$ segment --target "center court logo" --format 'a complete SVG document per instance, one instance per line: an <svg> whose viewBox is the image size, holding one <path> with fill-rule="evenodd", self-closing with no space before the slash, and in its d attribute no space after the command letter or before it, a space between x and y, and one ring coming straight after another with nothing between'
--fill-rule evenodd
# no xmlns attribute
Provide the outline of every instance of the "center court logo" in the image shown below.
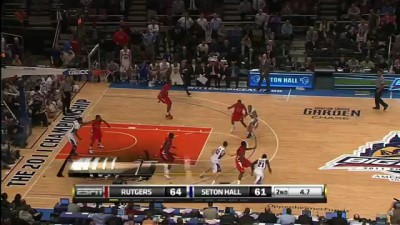
<svg viewBox="0 0 400 225"><path fill-rule="evenodd" d="M329 107L316 107L314 108L305 108L303 111L303 115L311 116L312 119L317 119L338 120L348 120L351 118L355 117L359 117L361 116L361 112L362 111L348 108L341 108L335 107L337 108Z"/></svg>
<svg viewBox="0 0 400 225"><path fill-rule="evenodd" d="M328 170L339 169L351 171L368 172L377 172L381 173L371 176L376 179L386 179L393 182L400 182L400 131L392 131L380 141L374 142L370 142L360 148L352 154L343 155L329 162L323 167L319 168L322 170Z"/></svg>

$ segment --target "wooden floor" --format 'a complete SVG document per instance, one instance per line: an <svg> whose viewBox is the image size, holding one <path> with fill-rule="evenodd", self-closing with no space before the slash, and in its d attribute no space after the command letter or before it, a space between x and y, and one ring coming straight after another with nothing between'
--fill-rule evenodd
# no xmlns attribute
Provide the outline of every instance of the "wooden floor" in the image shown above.
<svg viewBox="0 0 400 225"><path fill-rule="evenodd" d="M386 112L372 110L373 100L364 98L315 97L241 94L194 92L192 97L188 97L182 92L171 91L170 95L173 102L173 111L174 119L168 122L164 118L165 105L156 103L157 90L109 89L107 84L86 84L75 99L86 99L92 101L84 116L87 121L99 113L105 120L115 123L130 123L167 126L210 127L212 131L200 155L198 162L191 168L191 173L186 173L182 165L173 168L170 181L163 179L160 167L157 174L150 180L144 183L155 184L179 183L194 184L200 183L207 184L211 182L210 177L202 179L198 177L199 172L209 167L210 152L225 140L229 142L228 152L233 154L245 134L245 129L238 124L234 132L230 134L230 112L226 107L240 99L246 104L252 104L257 110L262 120L256 134L258 147L250 159L254 160L265 153L270 157L273 173L267 175L264 184L328 184L328 204L309 204L307 206L350 210L350 216L357 212L363 217L373 217L378 213L385 213L393 197L399 197L400 184L383 179L373 179L372 176L377 172L358 172L343 170L319 170L328 162L344 154L351 154L361 146L368 142L382 140L390 131L399 130L400 100L387 100L391 108ZM31 150L23 151L24 158L2 182L2 190L12 196L17 193L21 193L28 203L37 208L52 208L61 196L70 197L73 184L102 183L107 184L111 181L95 181L87 179L58 178L55 176L63 160L55 159L57 152L53 152L39 169L33 170L36 175L24 186L5 186L10 180L23 166L39 147L40 139ZM361 111L361 117L352 117L347 120L315 119L308 115L303 115L304 109L315 107L348 108ZM219 182L232 182L238 179L232 158L227 157L222 162L222 168L225 173ZM254 178L247 173L242 184L252 184ZM261 210L268 204L253 204L253 210ZM49 134L54 122L41 138ZM234 206L240 209L248 206L238 204ZM193 204L192 207L203 207L203 204ZM254 139L250 139L249 144L254 145ZM295 206L305 206L303 203Z"/></svg>

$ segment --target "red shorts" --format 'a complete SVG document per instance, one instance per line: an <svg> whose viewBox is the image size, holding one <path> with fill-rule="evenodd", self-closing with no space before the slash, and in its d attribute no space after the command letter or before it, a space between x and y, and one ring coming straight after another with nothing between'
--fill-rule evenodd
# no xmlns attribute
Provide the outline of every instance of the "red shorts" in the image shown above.
<svg viewBox="0 0 400 225"><path fill-rule="evenodd" d="M244 116L241 112L240 114L238 113L233 113L232 116L232 121L242 121L244 117Z"/></svg>
<svg viewBox="0 0 400 225"><path fill-rule="evenodd" d="M242 173L246 170L244 169L251 167L252 164L248 159L244 158L243 157L242 161L235 160L236 167L239 172Z"/></svg>
<svg viewBox="0 0 400 225"><path fill-rule="evenodd" d="M167 96L168 97L161 97L160 99L164 104L171 105L172 103L171 99Z"/></svg>
<svg viewBox="0 0 400 225"><path fill-rule="evenodd" d="M102 132L100 131L92 131L92 136L91 134L92 141L96 141L96 140L100 141L102 137Z"/></svg>
<svg viewBox="0 0 400 225"><path fill-rule="evenodd" d="M160 152L160 156L162 161L168 163L170 163L174 162L175 158L175 155L174 154L170 152L166 153L163 153L163 151L161 148Z"/></svg>

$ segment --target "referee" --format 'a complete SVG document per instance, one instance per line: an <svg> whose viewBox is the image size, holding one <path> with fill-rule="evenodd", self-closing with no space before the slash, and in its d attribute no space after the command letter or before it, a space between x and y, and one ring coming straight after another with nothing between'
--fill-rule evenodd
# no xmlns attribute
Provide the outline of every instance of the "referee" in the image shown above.
<svg viewBox="0 0 400 225"><path fill-rule="evenodd" d="M375 107L372 108L378 110L380 109L380 105L382 105L384 110L385 110L388 108L388 104L383 101L382 99L382 95L384 90L385 84L385 82L383 74L383 70L379 69L378 68L377 76L375 94Z"/></svg>
<svg viewBox="0 0 400 225"><path fill-rule="evenodd" d="M62 99L63 107L62 106L63 115L65 115L68 113L72 113L72 111L70 109L71 99L73 88L74 83L71 76L67 76L65 80L62 83L60 87L60 91L62 95Z"/></svg>

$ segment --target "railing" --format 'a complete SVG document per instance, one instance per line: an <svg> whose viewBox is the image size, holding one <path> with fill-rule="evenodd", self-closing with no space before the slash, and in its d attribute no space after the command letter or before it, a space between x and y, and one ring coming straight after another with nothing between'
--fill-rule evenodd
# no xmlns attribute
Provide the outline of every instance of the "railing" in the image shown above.
<svg viewBox="0 0 400 225"><path fill-rule="evenodd" d="M390 62L391 55L391 51L392 43L393 36L390 36L389 40L388 53L388 62Z"/></svg>
<svg viewBox="0 0 400 225"><path fill-rule="evenodd" d="M88 64L89 70L98 69L102 68L101 67L101 65L100 44L97 44L90 52L88 55ZM93 61L92 63L92 58L94 54L96 54L97 51L97 61Z"/></svg>
<svg viewBox="0 0 400 225"><path fill-rule="evenodd" d="M9 112L11 115L15 120L16 121L18 122L19 121L15 115L9 107L7 103L3 100L2 103L2 105L6 107L6 108Z"/></svg>
<svg viewBox="0 0 400 225"><path fill-rule="evenodd" d="M57 20L57 24L54 38L52 46L54 48L58 42L59 36L61 29L61 21L62 19L59 11L58 9L56 13L58 14L56 16Z"/></svg>

